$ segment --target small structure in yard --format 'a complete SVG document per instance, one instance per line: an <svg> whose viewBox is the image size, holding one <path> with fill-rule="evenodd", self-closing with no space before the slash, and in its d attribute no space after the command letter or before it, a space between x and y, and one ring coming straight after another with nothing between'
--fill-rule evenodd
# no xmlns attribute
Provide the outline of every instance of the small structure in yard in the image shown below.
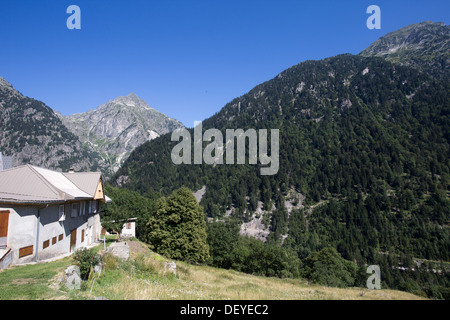
<svg viewBox="0 0 450 320"><path fill-rule="evenodd" d="M136 224L137 218L130 218L123 222L122 228L118 235L122 239L128 239L136 237ZM109 235L116 234L117 236L117 231L109 232L104 228L103 227L101 234L104 235ZM118 220L119 223L122 220ZM116 221L111 221L114 222Z"/></svg>
<svg viewBox="0 0 450 320"><path fill-rule="evenodd" d="M136 222L137 218L129 218L124 224L122 229L120 233L120 237L123 238L134 238L136 235Z"/></svg>

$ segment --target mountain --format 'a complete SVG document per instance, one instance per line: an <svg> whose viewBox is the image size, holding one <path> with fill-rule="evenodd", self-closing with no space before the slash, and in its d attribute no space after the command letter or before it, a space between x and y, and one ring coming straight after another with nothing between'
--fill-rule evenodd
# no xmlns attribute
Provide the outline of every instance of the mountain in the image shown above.
<svg viewBox="0 0 450 320"><path fill-rule="evenodd" d="M436 77L448 79L450 68L450 55L449 51L450 43L450 27L441 22L436 23L429 21L413 24L396 31L390 33L382 37L360 53L363 56L375 56L382 57L389 61L400 64L417 68Z"/></svg>
<svg viewBox="0 0 450 320"><path fill-rule="evenodd" d="M132 150L141 144L178 128L185 127L178 121L168 117L162 113L152 108L143 100L132 93L127 96L122 96L108 102L100 106L96 109L83 113L66 116L61 116L62 121L73 134L77 135L82 142L100 154L103 161L107 164L109 173L114 173L128 156Z"/></svg>
<svg viewBox="0 0 450 320"><path fill-rule="evenodd" d="M242 234L256 234L269 244L275 244L294 250L301 259L328 246L336 247L344 258L362 265L380 265L383 281L390 287L430 294L437 286L448 288L448 277L432 274L422 261L450 261L450 231L447 224L450 219L450 84L446 79L449 69L437 67L449 53L446 37L437 37L434 28L444 26L425 23L408 27L410 37L403 29L379 40L377 44L386 43L384 47L374 44L366 54L356 55L347 54L316 61L305 61L282 72L273 79L261 84L224 106L218 113L203 121L203 131L214 128L225 134L226 129L280 129L279 172L271 176L261 176L260 165L198 164L173 164L170 153L179 142L172 142L170 133L137 147L111 180L117 185L146 194L161 193L167 195L183 185L193 190L206 190L200 201L210 219L231 219L240 222ZM403 55L380 54L397 43L404 43ZM419 47L431 38L435 53ZM422 272L398 271L417 269L423 267Z"/></svg>
<svg viewBox="0 0 450 320"><path fill-rule="evenodd" d="M31 164L57 170L67 171L71 168L77 170L98 170L100 166L96 155L83 146L78 137L67 129L53 110L42 102L25 96L13 88L11 84L4 79L0 77L0 150L5 155L13 157L13 165Z"/></svg>

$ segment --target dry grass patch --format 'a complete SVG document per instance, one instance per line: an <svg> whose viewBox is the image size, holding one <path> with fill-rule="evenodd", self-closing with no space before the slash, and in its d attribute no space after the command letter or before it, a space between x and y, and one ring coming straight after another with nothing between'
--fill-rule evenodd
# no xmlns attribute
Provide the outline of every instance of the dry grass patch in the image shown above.
<svg viewBox="0 0 450 320"><path fill-rule="evenodd" d="M143 247L145 250L139 249L131 253L129 260L124 262L116 261L116 268L107 268L94 286L93 296L104 296L110 299L161 300L249 300L363 300L369 299L384 300L396 299L403 300L417 299L421 298L408 293L390 290L369 290L361 288L335 288L312 285L302 279L285 279L261 277L234 271L221 269L205 266L195 266L176 260L177 270L177 275L168 272L165 264L169 260Z"/></svg>

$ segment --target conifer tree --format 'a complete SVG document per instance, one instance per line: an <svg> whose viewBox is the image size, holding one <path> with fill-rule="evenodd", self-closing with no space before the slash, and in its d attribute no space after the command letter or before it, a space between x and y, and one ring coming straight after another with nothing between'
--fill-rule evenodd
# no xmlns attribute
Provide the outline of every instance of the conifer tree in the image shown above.
<svg viewBox="0 0 450 320"><path fill-rule="evenodd" d="M161 254L169 258L186 261L192 263L201 263L206 261L209 257L209 247L206 240L206 224L203 209L198 203L192 192L187 187L183 187L174 191L169 198L162 197L158 200L156 214L150 218L147 224L149 232L147 239L152 248Z"/></svg>

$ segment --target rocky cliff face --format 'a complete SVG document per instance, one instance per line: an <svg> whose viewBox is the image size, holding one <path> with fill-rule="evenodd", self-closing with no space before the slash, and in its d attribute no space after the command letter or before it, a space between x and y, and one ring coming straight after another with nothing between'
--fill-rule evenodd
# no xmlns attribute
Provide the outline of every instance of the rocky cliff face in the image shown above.
<svg viewBox="0 0 450 320"><path fill-rule="evenodd" d="M366 49L359 54L363 56L375 56L382 57L391 62L413 67L430 74L437 78L448 78L450 67L450 56L448 48L450 47L450 27L441 22L436 22L427 21L410 25L396 31L390 33L382 37Z"/></svg>
<svg viewBox="0 0 450 320"><path fill-rule="evenodd" d="M78 136L81 141L100 154L103 160L108 166L109 173L114 173L133 150L139 145L183 126L179 121L175 120L152 108L143 100L132 93L127 96L122 96L108 102L100 106L96 109L83 113L66 116L60 116L62 121L72 133Z"/></svg>
<svg viewBox="0 0 450 320"><path fill-rule="evenodd" d="M72 167L76 170L98 170L103 165L97 161L98 155L84 147L78 137L67 129L53 110L40 101L26 97L13 88L13 86L0 76L0 150L7 156L13 156L13 166L25 164L31 164L57 170L67 171Z"/></svg>

